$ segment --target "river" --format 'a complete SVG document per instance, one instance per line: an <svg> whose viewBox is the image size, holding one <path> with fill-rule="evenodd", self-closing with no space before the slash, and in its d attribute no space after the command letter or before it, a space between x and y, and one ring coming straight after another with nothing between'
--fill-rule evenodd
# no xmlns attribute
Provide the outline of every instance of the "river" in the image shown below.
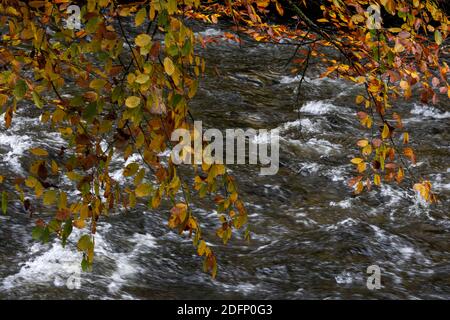
<svg viewBox="0 0 450 320"><path fill-rule="evenodd" d="M71 243L64 249L56 238L46 245L32 241L31 232L34 223L17 203L10 209L8 215L0 215L0 299L242 299L361 299L365 298L402 299L450 299L450 222L449 218L450 172L450 109L446 98L434 106L421 104L415 94L410 101L396 101L419 159L413 170L430 179L440 199L438 204L429 206L420 201L411 189L412 180L408 180L399 186L393 183L355 197L346 182L354 174L350 159L357 154L356 140L369 134L358 125L354 98L362 88L339 80L319 79L313 65L303 86L302 102L299 109L294 106L299 78L290 74L291 65L285 66L295 47L284 45L259 44L245 41L241 46L233 42L221 41L199 51L207 61L206 77L202 80L199 92L191 104L194 119L203 121L203 127L273 129L280 129L280 169L275 176L260 176L258 166L234 165L229 168L238 181L241 195L249 211L252 240L246 243L239 234L225 246L215 239L214 231L219 225L217 213L209 201L197 201L195 208L207 236L217 255L219 266L218 276L215 280L201 271L202 259L196 255L190 240L175 233L167 227L167 210L148 210L144 204L129 212L113 214L101 220L96 237L95 261L92 272L81 272L81 255ZM18 112L10 129L0 131L0 170L2 175L24 174L29 163L25 153L29 148L37 145L56 151L64 142L58 135L42 127L26 107ZM381 290L368 290L366 268L377 264L381 270ZM203 35L220 37L221 29L203 28ZM67 286L67 280L80 275L81 280L78 287ZM114 176L121 177L119 162ZM71 238L75 242L80 232L75 231ZM50 214L41 209L35 216ZM3 116L0 127L4 128Z"/></svg>

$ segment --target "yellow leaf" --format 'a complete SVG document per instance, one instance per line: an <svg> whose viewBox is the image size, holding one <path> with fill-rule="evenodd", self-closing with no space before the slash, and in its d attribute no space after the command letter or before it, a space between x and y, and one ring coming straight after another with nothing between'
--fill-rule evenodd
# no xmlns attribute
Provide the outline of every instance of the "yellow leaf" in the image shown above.
<svg viewBox="0 0 450 320"><path fill-rule="evenodd" d="M135 79L135 83L136 82L140 84L143 84L147 82L148 81L150 77L146 74L141 74Z"/></svg>
<svg viewBox="0 0 450 320"><path fill-rule="evenodd" d="M409 142L409 134L408 132L404 132L403 137L403 143L406 144Z"/></svg>
<svg viewBox="0 0 450 320"><path fill-rule="evenodd" d="M384 139L388 138L389 134L390 133L389 128L386 123L385 123L383 127L382 134L382 138Z"/></svg>
<svg viewBox="0 0 450 320"><path fill-rule="evenodd" d="M276 3L276 9L279 14L279 15L283 16L284 12L284 9L283 8L277 0Z"/></svg>
<svg viewBox="0 0 450 320"><path fill-rule="evenodd" d="M206 250L206 244L204 240L201 240L198 246L198 254L199 256L203 256Z"/></svg>
<svg viewBox="0 0 450 320"><path fill-rule="evenodd" d="M362 149L362 153L366 156L370 155L372 152L372 146L369 144L367 145Z"/></svg>
<svg viewBox="0 0 450 320"><path fill-rule="evenodd" d="M135 193L137 197L144 197L149 195L152 191L152 187L150 184L146 183L142 183L136 188Z"/></svg>
<svg viewBox="0 0 450 320"><path fill-rule="evenodd" d="M364 159L360 158L353 158L351 161L351 163L356 164L358 164L364 161Z"/></svg>
<svg viewBox="0 0 450 320"><path fill-rule="evenodd" d="M88 205L84 205L81 207L80 214L80 219L83 220L87 219L89 215L89 207Z"/></svg>
<svg viewBox="0 0 450 320"><path fill-rule="evenodd" d="M374 176L374 184L378 186L381 184L381 180L380 175L376 174Z"/></svg>
<svg viewBox="0 0 450 320"><path fill-rule="evenodd" d="M368 145L368 140L364 139L360 140L357 142L357 144L359 147L364 147Z"/></svg>
<svg viewBox="0 0 450 320"><path fill-rule="evenodd" d="M402 31L402 29L400 28L390 28L387 30L393 33L398 33Z"/></svg>
<svg viewBox="0 0 450 320"><path fill-rule="evenodd" d="M363 96L359 95L356 97L356 102L357 104L361 104L365 99Z"/></svg>
<svg viewBox="0 0 450 320"><path fill-rule="evenodd" d="M366 162L362 162L358 164L357 167L358 172L361 173L365 171L366 169Z"/></svg>
<svg viewBox="0 0 450 320"><path fill-rule="evenodd" d="M30 152L35 155L38 156L48 156L48 152L46 150L39 148L33 148L29 150L31 151Z"/></svg>
<svg viewBox="0 0 450 320"><path fill-rule="evenodd" d="M435 30L435 34L434 35L436 44L441 45L443 41L442 36L439 30Z"/></svg>
<svg viewBox="0 0 450 320"><path fill-rule="evenodd" d="M57 195L55 190L46 190L43 197L43 204L49 206L47 205L52 205L56 200L56 195Z"/></svg>
<svg viewBox="0 0 450 320"><path fill-rule="evenodd" d="M79 229L81 229L85 227L86 223L84 220L74 220L73 222L73 226L74 226Z"/></svg>
<svg viewBox="0 0 450 320"><path fill-rule="evenodd" d="M137 46L142 47L144 47L150 44L151 42L151 37L149 35L145 34L140 34L135 38L135 42Z"/></svg>
<svg viewBox="0 0 450 320"><path fill-rule="evenodd" d="M51 165L51 169L53 174L57 174L59 169L57 163L53 160L52 159Z"/></svg>
<svg viewBox="0 0 450 320"><path fill-rule="evenodd" d="M356 187L355 189L355 193L358 194L362 192L364 188L364 186L362 182L360 182L362 181L358 182Z"/></svg>
<svg viewBox="0 0 450 320"><path fill-rule="evenodd" d="M8 96L4 94L0 94L0 107L1 107L6 104L6 103L8 100Z"/></svg>
<svg viewBox="0 0 450 320"><path fill-rule="evenodd" d="M404 176L404 171L402 167L399 167L396 178L397 182L399 183L403 180Z"/></svg>
<svg viewBox="0 0 450 320"><path fill-rule="evenodd" d="M71 172L67 172L66 175L71 181L79 181L81 178L81 176L75 172L73 171L69 171Z"/></svg>
<svg viewBox="0 0 450 320"><path fill-rule="evenodd" d="M135 25L136 27L142 24L145 20L147 14L146 9L144 6L143 8L139 10L135 17Z"/></svg>
<svg viewBox="0 0 450 320"><path fill-rule="evenodd" d="M37 179L31 176L29 177L25 180L25 185L30 188L34 188L37 182L38 182Z"/></svg>
<svg viewBox="0 0 450 320"><path fill-rule="evenodd" d="M105 80L101 79L95 79L90 82L89 87L96 90L100 90L101 89L105 86L106 82Z"/></svg>
<svg viewBox="0 0 450 320"><path fill-rule="evenodd" d="M134 83L136 79L136 75L133 73L129 73L127 76L127 81L129 84L133 84Z"/></svg>
<svg viewBox="0 0 450 320"><path fill-rule="evenodd" d="M407 81L403 80L401 80L400 83L400 87L404 90L408 90L410 87L409 83Z"/></svg>
<svg viewBox="0 0 450 320"><path fill-rule="evenodd" d="M128 108L136 108L140 103L140 98L136 96L131 96L126 99L125 103Z"/></svg>
<svg viewBox="0 0 450 320"><path fill-rule="evenodd" d="M177 0L168 0L167 7L168 12L170 15L175 13L177 10Z"/></svg>
<svg viewBox="0 0 450 320"><path fill-rule="evenodd" d="M269 5L270 1L268 0L257 0L256 2L258 7L265 8Z"/></svg>
<svg viewBox="0 0 450 320"><path fill-rule="evenodd" d="M166 73L170 76L175 72L175 67L172 61L169 57L166 57L164 60L164 68Z"/></svg>
<svg viewBox="0 0 450 320"><path fill-rule="evenodd" d="M44 191L44 189L42 185L39 181L36 181L36 184L34 188L35 190L35 194L38 199L43 193Z"/></svg>

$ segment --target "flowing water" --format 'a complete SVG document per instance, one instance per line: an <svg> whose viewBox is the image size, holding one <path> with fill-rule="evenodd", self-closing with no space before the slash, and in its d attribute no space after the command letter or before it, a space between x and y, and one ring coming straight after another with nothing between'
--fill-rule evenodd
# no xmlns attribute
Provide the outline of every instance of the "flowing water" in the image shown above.
<svg viewBox="0 0 450 320"><path fill-rule="evenodd" d="M215 281L201 270L202 260L195 253L190 239L178 235L166 227L168 210L150 210L143 204L133 211L113 215L101 220L96 237L95 261L92 272L80 273L81 255L71 242L64 250L57 239L45 245L31 240L31 231L34 223L17 202L6 216L0 215L0 299L90 298L99 299L206 299L257 299L435 298L450 299L450 242L449 197L450 193L449 138L450 112L447 99L434 106L418 103L418 97L397 103L406 126L412 134L412 143L417 152L418 162L413 170L430 179L441 201L435 206L424 205L410 189L411 179L401 186L389 185L355 197L346 182L354 173L350 158L357 155L356 139L371 134L359 127L354 98L362 89L344 81L317 79L318 69L313 65L304 84L300 109L295 106L299 78L290 75L291 65L286 65L294 50L293 46L226 42L210 44L199 52L207 59L207 74L191 106L195 120L202 120L204 127L280 129L280 170L275 176L260 176L258 166L242 165L229 166L238 181L241 195L249 210L252 238L248 244L239 233L225 247L216 240L213 230L219 226L217 212L209 201L198 201L195 211L218 257L219 271ZM32 146L41 146L56 152L64 142L58 135L42 127L37 119L30 116L31 106L19 111L8 131L0 130L0 169L2 175L24 174L29 164L26 151ZM381 290L369 290L366 285L367 269L371 264L381 267ZM80 287L67 286L67 280L80 275ZM202 32L209 36L220 35L220 30L209 29ZM121 172L118 159L115 175L120 180ZM50 214L41 207L35 216ZM81 232L74 231L71 240L75 241Z"/></svg>

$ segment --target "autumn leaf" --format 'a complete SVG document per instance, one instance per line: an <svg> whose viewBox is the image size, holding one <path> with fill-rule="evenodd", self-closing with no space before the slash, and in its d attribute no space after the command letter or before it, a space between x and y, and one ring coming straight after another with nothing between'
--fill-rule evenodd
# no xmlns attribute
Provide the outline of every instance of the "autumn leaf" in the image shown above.
<svg viewBox="0 0 450 320"><path fill-rule="evenodd" d="M374 176L374 183L376 186L380 186L381 182L381 180L380 175L376 174Z"/></svg>
<svg viewBox="0 0 450 320"><path fill-rule="evenodd" d="M4 106L8 100L8 96L4 94L0 94L0 107Z"/></svg>
<svg viewBox="0 0 450 320"><path fill-rule="evenodd" d="M73 226L74 226L79 229L83 229L86 225L86 224L85 220L74 220L73 222Z"/></svg>
<svg viewBox="0 0 450 320"><path fill-rule="evenodd" d="M141 47L145 47L149 45L151 42L151 37L149 35L145 34L140 34L135 38L135 42L137 46Z"/></svg>
<svg viewBox="0 0 450 320"><path fill-rule="evenodd" d="M360 140L357 142L357 144L360 148L361 147L366 147L368 144L368 140L364 139Z"/></svg>
<svg viewBox="0 0 450 320"><path fill-rule="evenodd" d="M278 2L280 1L276 1L275 3L276 5L276 9L279 14L279 15L283 16L284 14L284 10L280 3Z"/></svg>
<svg viewBox="0 0 450 320"><path fill-rule="evenodd" d="M45 150L41 148L33 148L29 150L31 153L37 156L48 156L48 152Z"/></svg>
<svg viewBox="0 0 450 320"><path fill-rule="evenodd" d="M55 190L48 190L44 192L43 200L43 204L48 206L53 204L56 200L56 198L57 194Z"/></svg>
<svg viewBox="0 0 450 320"><path fill-rule="evenodd" d="M172 76L175 71L175 69L174 65L172 61L169 57L166 57L164 60L164 68L166 73L170 76Z"/></svg>
<svg viewBox="0 0 450 320"><path fill-rule="evenodd" d="M206 250L206 242L203 240L201 240L198 246L198 250L197 248L198 254L199 256L203 256L205 254Z"/></svg>
<svg viewBox="0 0 450 320"><path fill-rule="evenodd" d="M410 159L413 164L416 162L416 159L413 149L409 147L405 148L403 150L404 155Z"/></svg>
<svg viewBox="0 0 450 320"><path fill-rule="evenodd" d="M145 20L146 18L147 12L145 6L138 11L138 12L135 17L135 26L137 27L141 25Z"/></svg>
<svg viewBox="0 0 450 320"><path fill-rule="evenodd" d="M439 45L441 45L443 41L441 32L439 30L435 30L434 36L436 44Z"/></svg>
<svg viewBox="0 0 450 320"><path fill-rule="evenodd" d="M358 162L357 169L360 174L361 173L365 171L367 167L366 162L360 162L359 164Z"/></svg>
<svg viewBox="0 0 450 320"><path fill-rule="evenodd" d="M87 270L93 260L96 225L111 211L135 207L139 197L151 196L148 204L157 209L164 200L179 201L170 211L169 226L192 238L197 253L204 257L204 269L215 276L217 272L216 257L203 238L202 227L188 207L193 196L201 198L211 194L218 216L217 236L226 244L235 230L247 224L248 217L243 200L224 165L206 164L182 168L191 171L182 178L177 166L161 154L171 146L167 138L176 129L191 129L190 109L206 67L203 51L211 43L218 43L217 49L224 50L223 41L242 42L239 33L267 43L302 42L288 66L295 75L311 75L318 70L324 72L319 76L351 82L366 90L355 94L353 100L365 110L357 113L356 127L370 128L382 121L379 133L374 130L355 139L361 155L350 160L358 173L348 183L358 194L384 182L405 180L406 168L401 167L403 155L415 163L415 154L411 148L404 148L399 155L392 139L394 130L389 124L394 120L395 130L403 135L403 148L407 146L417 128L409 133L405 132L395 99L415 97L415 87L422 103L448 103L444 99L450 98L450 87L447 82L450 69L443 58L447 33L448 15L432 1L411 0L349 1L297 1L294 7L290 6L287 19L272 19L284 14L289 4L278 0L235 1L188 1L184 3L174 0L120 3L104 0L85 2L81 31L66 28L68 0L49 1L11 1L1 8L4 28L0 45L0 64L4 67L0 77L0 109L4 116L4 128L10 128L16 112L28 112L26 104L36 105L29 113L68 142L58 153L52 146L52 159L47 160L48 152L37 147L30 154L41 158L33 159L26 178L1 177L2 211L6 211L6 189L30 210L32 201L42 197L45 207L54 207L53 217L40 221L32 234L35 239L49 241L51 237L59 237L64 245L73 228L89 228L89 233L78 240L78 249L83 252L82 269ZM404 24L387 22L380 30L371 30L366 23L368 3L383 5L382 16L391 15ZM217 23L219 19L232 21L240 29L210 36L192 29L198 23ZM435 201L430 182L422 181L413 187L428 203ZM320 19L305 19L316 6L322 13ZM293 27L289 20L302 21L300 28ZM124 180L112 173L117 171L123 170ZM117 167L117 158L123 158L122 167ZM143 182L156 176L155 184ZM46 26L62 32L48 32ZM74 197L68 200L66 187ZM184 151L191 151L191 146L186 146ZM321 23L318 31L315 21Z"/></svg>
<svg viewBox="0 0 450 320"><path fill-rule="evenodd" d="M135 96L131 96L126 99L125 104L128 108L135 108L140 105L141 99L139 97Z"/></svg>
<svg viewBox="0 0 450 320"><path fill-rule="evenodd" d="M104 87L107 82L105 80L101 79L95 79L90 82L89 87L98 91Z"/></svg>
<svg viewBox="0 0 450 320"><path fill-rule="evenodd" d="M351 163L356 164L358 164L364 161L364 159L360 158L353 158L351 161Z"/></svg>
<svg viewBox="0 0 450 320"><path fill-rule="evenodd" d="M404 132L403 135L403 142L404 144L408 144L409 140L409 134L408 132Z"/></svg>
<svg viewBox="0 0 450 320"><path fill-rule="evenodd" d="M19 79L16 83L13 93L16 98L20 100L21 99L25 96L27 90L27 86L25 81L21 79Z"/></svg>
<svg viewBox="0 0 450 320"><path fill-rule="evenodd" d="M388 125L385 123L383 127L382 134L382 139L387 139L389 137L390 133L390 131Z"/></svg>
<svg viewBox="0 0 450 320"><path fill-rule="evenodd" d="M365 98L363 96L359 95L356 97L356 103L359 104L360 104L365 101Z"/></svg>
<svg viewBox="0 0 450 320"><path fill-rule="evenodd" d="M139 185L138 185L135 191L136 196L139 197L143 197L147 196L151 193L153 189L151 185L147 183L143 183Z"/></svg>
<svg viewBox="0 0 450 320"><path fill-rule="evenodd" d="M86 251L92 248L93 244L90 236L88 235L84 235L80 237L77 244L77 247L79 251Z"/></svg>
<svg viewBox="0 0 450 320"><path fill-rule="evenodd" d="M135 82L141 84L145 84L150 79L149 75L145 74L141 74L136 77Z"/></svg>

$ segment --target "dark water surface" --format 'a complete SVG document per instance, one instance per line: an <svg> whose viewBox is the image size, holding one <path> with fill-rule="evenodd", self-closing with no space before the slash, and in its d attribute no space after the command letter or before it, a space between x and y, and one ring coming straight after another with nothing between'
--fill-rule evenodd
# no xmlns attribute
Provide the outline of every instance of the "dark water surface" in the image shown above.
<svg viewBox="0 0 450 320"><path fill-rule="evenodd" d="M450 190L449 143L450 111L447 99L434 106L419 104L417 98L398 104L418 155L418 164L412 169L430 178L442 202L432 207L424 205L409 188L410 180L401 187L389 185L355 198L345 182L354 174L349 159L357 154L356 139L371 134L361 129L357 122L354 97L362 89L341 81L315 79L314 66L304 85L304 101L299 111L294 108L298 79L290 75L290 67L284 67L293 52L293 47L246 43L241 47L232 42L210 45L201 53L207 58L207 74L192 105L193 116L205 126L222 129L231 128L280 129L280 170L276 176L260 176L258 166L229 166L236 177L250 213L252 240L249 244L239 235L226 246L220 245L211 230L220 226L211 202L197 202L196 211L218 256L219 272L215 281L201 271L202 261L195 253L190 240L179 236L167 228L167 211L149 211L143 204L131 212L112 215L101 222L96 237L96 253L93 272L81 274L81 288L72 290L66 286L67 278L79 274L81 257L72 244L64 250L57 239L46 245L34 242L31 238L33 223L18 205L5 216L0 216L0 299L31 298L111 298L115 299L194 298L340 299L347 298L450 298L450 243L449 198ZM29 162L25 154L30 147L38 145L56 152L64 142L56 134L43 129L38 120L31 116L25 107L14 119L12 129L0 131L0 170L2 175L24 174ZM371 291L366 288L367 267L375 264L381 267L382 286L380 290ZM118 160L114 177L121 178L120 161ZM208 35L221 34L218 30L209 29L203 32ZM80 233L75 231L71 238L75 242ZM36 216L49 214L40 210ZM4 129L3 116L0 125Z"/></svg>

